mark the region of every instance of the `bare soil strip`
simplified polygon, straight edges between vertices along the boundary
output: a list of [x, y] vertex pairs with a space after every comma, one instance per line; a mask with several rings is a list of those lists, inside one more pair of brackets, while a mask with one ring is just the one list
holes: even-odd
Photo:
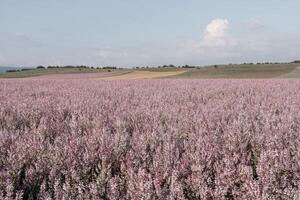
[[178, 71], [164, 72], [160, 72], [142, 71], [135, 71], [133, 72], [117, 76], [105, 77], [98, 78], [98, 79], [103, 80], [133, 80], [146, 79], [150, 79], [161, 78], [165, 77], [178, 75], [183, 73], [186, 71]]

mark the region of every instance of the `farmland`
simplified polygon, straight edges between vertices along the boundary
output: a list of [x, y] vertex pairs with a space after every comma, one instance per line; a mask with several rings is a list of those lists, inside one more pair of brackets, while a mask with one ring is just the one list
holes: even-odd
[[[253, 64], [231, 65], [233, 64], [225, 65], [220, 65], [210, 66], [202, 68], [189, 70], [185, 73], [177, 75], [176, 78], [187, 79], [212, 79], [210, 78], [219, 79], [229, 78], [240, 79], [257, 79], [261, 78], [265, 79], [276, 78], [299, 78], [300, 76], [298, 70], [299, 64], [295, 63], [296, 64], [291, 63], [287, 64]], [[171, 77], [174, 78], [176, 77]]]
[[111, 80], [153, 79], [163, 79], [167, 78], [172, 79], [239, 79], [253, 79], [296, 78], [300, 78], [300, 63], [270, 63], [268, 64], [232, 64], [224, 65], [200, 66], [191, 68], [181, 67], [169, 67], [125, 68], [114, 69], [92, 68], [80, 68], [74, 67], [70, 68], [62, 67], [58, 68], [36, 69], [14, 72], [0, 73], [0, 79], [15, 78], [48, 77], [48, 76], [52, 77], [58, 75], [63, 78], [65, 74], [69, 74], [81, 77], [83, 73], [87, 77]]
[[116, 70], [102, 69], [82, 68], [66, 68], [60, 67], [62, 68], [57, 68], [37, 69], [31, 69], [22, 71], [12, 72], [0, 73], [0, 79], [7, 78], [26, 78], [42, 76], [56, 75], [73, 74], [92, 74], [90, 73], [99, 74], [104, 73], [113, 72], [115, 72], [110, 75], [115, 75], [119, 73], [124, 73], [127, 71], [125, 70]]
[[105, 80], [89, 73], [85, 75], [51, 75], [39, 78], [0, 80], [0, 199], [78, 199], [295, 199], [299, 199], [300, 159], [299, 147], [300, 143], [300, 79], [278, 80], [152, 80]]

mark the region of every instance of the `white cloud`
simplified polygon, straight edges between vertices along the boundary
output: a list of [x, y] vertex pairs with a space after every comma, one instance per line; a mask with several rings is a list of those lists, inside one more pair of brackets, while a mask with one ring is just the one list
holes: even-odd
[[119, 51], [112, 49], [101, 49], [95, 54], [101, 58], [105, 59], [118, 58], [127, 57], [128, 55], [129, 54], [125, 51]]
[[233, 46], [237, 43], [235, 39], [230, 36], [227, 32], [227, 31], [229, 27], [229, 21], [226, 19], [216, 19], [214, 20], [208, 24], [204, 33], [201, 43], [202, 46], [210, 48], [224, 48]]
[[244, 23], [247, 28], [251, 30], [255, 30], [260, 29], [264, 27], [264, 25], [260, 20], [256, 19], [250, 19], [244, 22]]
[[[174, 59], [180, 57], [183, 62], [190, 63], [208, 64], [221, 63], [229, 63], [273, 61], [284, 61], [295, 60], [299, 55], [300, 43], [296, 35], [284, 36], [285, 35], [269, 36], [251, 34], [250, 37], [234, 37], [229, 34], [229, 21], [226, 19], [215, 19], [208, 24], [205, 29], [201, 39], [189, 39], [179, 43], [177, 55]], [[250, 20], [248, 25], [253, 29], [263, 26], [258, 20]]]
[[228, 33], [229, 25], [229, 21], [226, 19], [214, 19], [207, 25], [200, 40], [188, 40], [181, 44], [178, 44], [182, 46], [178, 49], [184, 49], [181, 52], [181, 56], [185, 60], [201, 60], [202, 63], [206, 63], [213, 59], [216, 62], [221, 59], [225, 59], [233, 57], [238, 53], [235, 49], [239, 46], [238, 41]]

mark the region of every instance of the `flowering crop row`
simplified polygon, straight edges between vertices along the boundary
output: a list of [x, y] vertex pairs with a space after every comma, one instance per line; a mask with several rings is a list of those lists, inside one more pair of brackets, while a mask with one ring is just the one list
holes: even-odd
[[300, 81], [296, 80], [143, 80], [137, 81], [61, 80], [44, 80], [0, 80], [0, 199], [175, 199], [299, 199], [300, 181]]

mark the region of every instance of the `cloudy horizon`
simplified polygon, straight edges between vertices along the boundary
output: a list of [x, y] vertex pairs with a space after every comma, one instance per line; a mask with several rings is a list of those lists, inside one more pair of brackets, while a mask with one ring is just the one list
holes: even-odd
[[300, 29], [296, 19], [300, 17], [298, 10], [300, 2], [291, 0], [283, 1], [278, 0], [247, 2], [235, 0], [224, 2], [214, 0], [209, 2], [192, 0], [184, 2], [178, 0], [154, 1], [141, 1], [133, 0], [129, 2], [114, 0], [109, 2], [92, 0], [86, 1], [78, 0], [44, 1], [30, 0], [22, 2], [14, 0], [0, 0], [0, 66], [75, 65], [82, 65], [99, 66], [112, 65], [124, 67], [145, 66], [155, 66], [167, 64], [182, 65], [201, 65], [225, 63], [264, 62], [287, 62], [300, 59]]

